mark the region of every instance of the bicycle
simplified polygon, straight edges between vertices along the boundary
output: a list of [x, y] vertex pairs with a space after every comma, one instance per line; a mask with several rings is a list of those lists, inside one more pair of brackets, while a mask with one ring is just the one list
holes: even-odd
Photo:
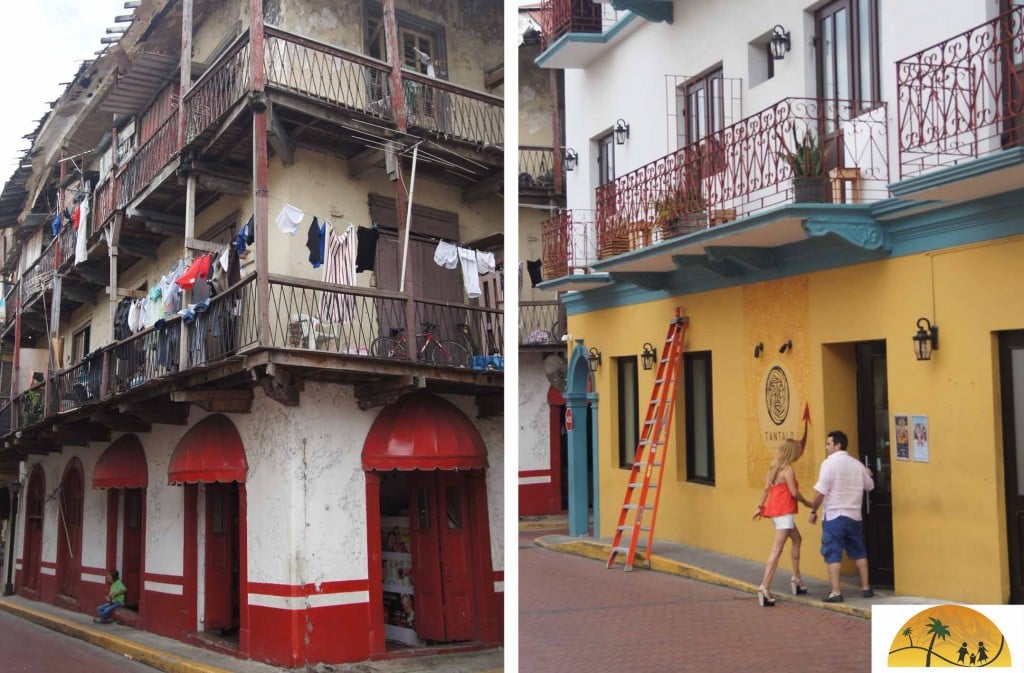
[[[416, 334], [417, 340], [422, 339], [424, 343], [417, 352], [417, 359], [436, 365], [449, 365], [459, 367], [469, 367], [471, 359], [465, 347], [455, 341], [437, 339], [433, 333], [437, 325], [426, 321], [420, 324], [424, 332]], [[390, 328], [390, 336], [382, 336], [375, 339], [370, 346], [370, 356], [388, 359], [401, 359], [407, 357], [408, 340], [405, 334], [405, 328]]]

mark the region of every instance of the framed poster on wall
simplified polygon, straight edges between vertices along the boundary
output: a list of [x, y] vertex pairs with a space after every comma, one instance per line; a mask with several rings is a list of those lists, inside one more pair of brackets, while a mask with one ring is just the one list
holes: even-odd
[[896, 460], [910, 461], [910, 420], [908, 415], [902, 414], [898, 414], [894, 416]]
[[415, 618], [414, 591], [412, 575], [413, 563], [410, 538], [409, 521], [408, 516], [382, 516], [381, 520], [383, 579], [383, 597], [385, 637], [388, 640], [416, 646], [425, 644], [417, 636], [415, 628]]
[[914, 462], [929, 462], [930, 457], [929, 442], [929, 430], [928, 417], [925, 415], [913, 415], [912, 420], [913, 458]]

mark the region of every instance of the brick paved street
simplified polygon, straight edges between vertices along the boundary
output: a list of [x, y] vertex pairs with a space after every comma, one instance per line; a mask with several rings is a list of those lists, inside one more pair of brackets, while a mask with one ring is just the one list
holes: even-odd
[[[601, 562], [540, 549], [531, 545], [538, 532], [520, 535], [520, 670], [535, 673], [631, 673], [640, 669], [652, 673], [664, 671], [735, 672], [756, 670], [819, 673], [862, 673], [870, 670], [870, 621], [814, 608], [782, 603], [771, 609], [759, 608], [754, 595], [651, 571], [607, 570]], [[776, 588], [789, 587], [778, 578]]]

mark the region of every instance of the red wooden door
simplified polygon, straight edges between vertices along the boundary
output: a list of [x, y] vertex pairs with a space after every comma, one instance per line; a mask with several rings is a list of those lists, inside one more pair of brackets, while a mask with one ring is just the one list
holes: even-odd
[[72, 464], [68, 468], [62, 481], [59, 501], [57, 553], [58, 593], [73, 598], [77, 598], [81, 568], [81, 539], [83, 492], [83, 477], [76, 465]]
[[417, 473], [412, 480], [412, 526], [413, 582], [415, 589], [416, 629], [420, 638], [439, 641], [474, 640], [478, 634], [473, 616], [475, 612], [475, 595], [473, 578], [471, 520], [465, 475], [457, 472], [438, 471], [433, 473]]
[[237, 584], [234, 571], [236, 560], [237, 521], [238, 501], [236, 484], [207, 484], [205, 567], [205, 630], [214, 628], [229, 629], [233, 627], [237, 604]]
[[127, 590], [125, 600], [126, 606], [137, 606], [141, 595], [141, 579], [142, 569], [141, 565], [143, 536], [142, 531], [142, 497], [143, 491], [139, 489], [125, 489], [124, 505], [123, 560], [121, 571], [121, 579]]
[[39, 582], [42, 536], [44, 492], [44, 483], [41, 468], [36, 468], [29, 482], [26, 498], [26, 526], [24, 538], [23, 563], [23, 578], [24, 586], [38, 591]]
[[423, 639], [441, 641], [447, 640], [445, 626], [441, 574], [441, 557], [437, 525], [438, 519], [436, 490], [433, 473], [414, 472], [410, 477], [412, 518], [410, 535], [412, 550], [415, 621], [417, 634]]
[[437, 477], [439, 504], [438, 510], [440, 518], [439, 525], [441, 560], [441, 578], [447, 641], [470, 640], [477, 638], [477, 630], [473, 617], [475, 610], [471, 531], [468, 492], [465, 473], [451, 471], [436, 472]]

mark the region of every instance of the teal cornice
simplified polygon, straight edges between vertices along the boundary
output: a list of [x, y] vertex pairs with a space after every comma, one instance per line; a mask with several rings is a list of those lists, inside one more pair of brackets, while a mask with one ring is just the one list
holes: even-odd
[[987, 174], [991, 172], [1019, 165], [1024, 163], [1024, 147], [1015, 147], [1001, 150], [979, 158], [966, 160], [955, 165], [930, 171], [926, 174], [892, 183], [888, 186], [892, 194], [897, 197], [904, 197], [927, 190]]
[[612, 5], [615, 10], [629, 10], [647, 20], [653, 22], [665, 22], [669, 24], [673, 23], [673, 0], [612, 0]]
[[612, 280], [617, 283], [622, 282], [628, 282], [647, 290], [663, 290], [668, 288], [668, 274], [655, 272], [613, 272], [611, 275]]
[[547, 291], [566, 291], [577, 290], [578, 286], [585, 285], [596, 287], [606, 286], [614, 282], [609, 273], [592, 273], [590, 274], [575, 274], [547, 280], [543, 281], [535, 286], [539, 289]]
[[813, 238], [833, 234], [856, 246], [870, 250], [889, 249], [889, 241], [884, 228], [869, 215], [858, 215], [842, 216], [834, 214], [812, 216], [807, 218], [802, 225], [806, 233]]
[[549, 67], [545, 64], [561, 49], [572, 43], [583, 43], [604, 44], [612, 40], [639, 16], [633, 12], [629, 12], [604, 33], [565, 33], [533, 60], [540, 67]]

